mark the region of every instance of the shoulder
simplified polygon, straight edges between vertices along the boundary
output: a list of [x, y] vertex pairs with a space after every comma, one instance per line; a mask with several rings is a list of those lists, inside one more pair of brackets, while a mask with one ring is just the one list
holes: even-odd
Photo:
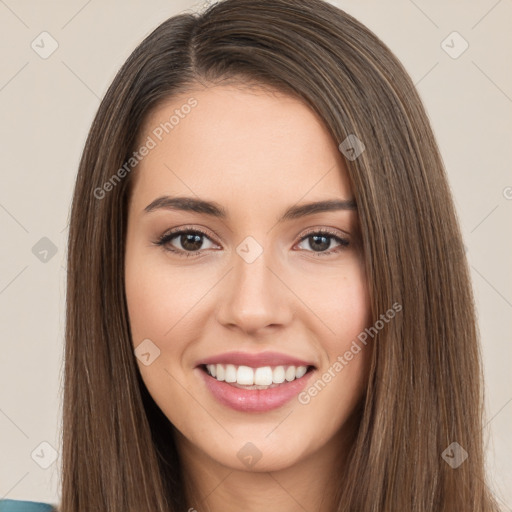
[[55, 512], [56, 509], [51, 505], [46, 503], [30, 501], [26, 501], [6, 499], [0, 499], [0, 512]]

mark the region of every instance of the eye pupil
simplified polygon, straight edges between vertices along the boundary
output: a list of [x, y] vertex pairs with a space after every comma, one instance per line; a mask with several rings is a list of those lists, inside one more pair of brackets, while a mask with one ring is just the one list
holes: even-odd
[[322, 251], [328, 249], [330, 245], [330, 242], [329, 237], [322, 235], [312, 235], [311, 237], [314, 241], [314, 243], [310, 244], [311, 248], [315, 251]]
[[182, 234], [181, 237], [180, 242], [183, 248], [187, 250], [194, 251], [200, 250], [202, 243], [202, 239], [203, 235], [195, 234]]

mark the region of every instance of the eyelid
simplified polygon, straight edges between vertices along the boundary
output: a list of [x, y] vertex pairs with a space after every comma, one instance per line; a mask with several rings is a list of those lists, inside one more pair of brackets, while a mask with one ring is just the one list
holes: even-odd
[[[319, 233], [319, 232], [341, 237], [342, 238], [350, 238], [350, 233], [347, 232], [338, 228], [334, 228], [322, 226], [308, 228], [300, 234], [298, 236], [299, 240], [308, 235], [314, 233]], [[178, 234], [184, 231], [197, 231], [203, 234], [211, 240], [217, 238], [221, 238], [214, 234], [205, 228], [194, 225], [186, 225], [171, 229], [163, 233], [159, 238], [159, 240], [165, 238], [174, 233]]]
[[334, 228], [322, 226], [323, 227], [318, 227], [308, 228], [303, 232], [299, 236], [301, 239], [306, 236], [310, 234], [319, 233], [323, 233], [328, 234], [349, 240], [351, 237], [349, 233], [339, 228]]
[[162, 235], [158, 237], [158, 242], [173, 235], [178, 235], [184, 232], [198, 232], [202, 234], [209, 239], [214, 243], [218, 243], [214, 240], [219, 238], [210, 231], [202, 227], [198, 227], [194, 225], [184, 225], [165, 231]]

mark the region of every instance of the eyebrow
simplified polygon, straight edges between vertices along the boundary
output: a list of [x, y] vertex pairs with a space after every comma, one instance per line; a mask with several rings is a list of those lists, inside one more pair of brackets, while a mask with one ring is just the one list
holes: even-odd
[[[227, 211], [218, 203], [190, 197], [181, 197], [161, 196], [153, 201], [145, 207], [144, 212], [149, 213], [160, 209], [190, 211], [211, 216], [220, 219], [228, 219]], [[291, 220], [322, 212], [344, 210], [357, 210], [355, 201], [351, 199], [344, 200], [332, 199], [298, 205], [294, 205], [288, 208], [278, 220], [279, 223], [285, 221]]]

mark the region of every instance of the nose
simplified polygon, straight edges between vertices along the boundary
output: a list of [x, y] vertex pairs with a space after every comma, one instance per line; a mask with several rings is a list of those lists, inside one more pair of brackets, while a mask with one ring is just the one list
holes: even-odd
[[233, 256], [233, 268], [226, 277], [220, 290], [220, 297], [217, 312], [217, 320], [224, 326], [232, 329], [237, 328], [245, 333], [252, 334], [259, 334], [271, 329], [281, 328], [291, 321], [293, 314], [293, 294], [286, 285], [283, 272], [279, 270], [275, 260], [271, 261], [271, 255], [269, 250], [265, 250], [252, 262], [247, 261], [236, 252]]

